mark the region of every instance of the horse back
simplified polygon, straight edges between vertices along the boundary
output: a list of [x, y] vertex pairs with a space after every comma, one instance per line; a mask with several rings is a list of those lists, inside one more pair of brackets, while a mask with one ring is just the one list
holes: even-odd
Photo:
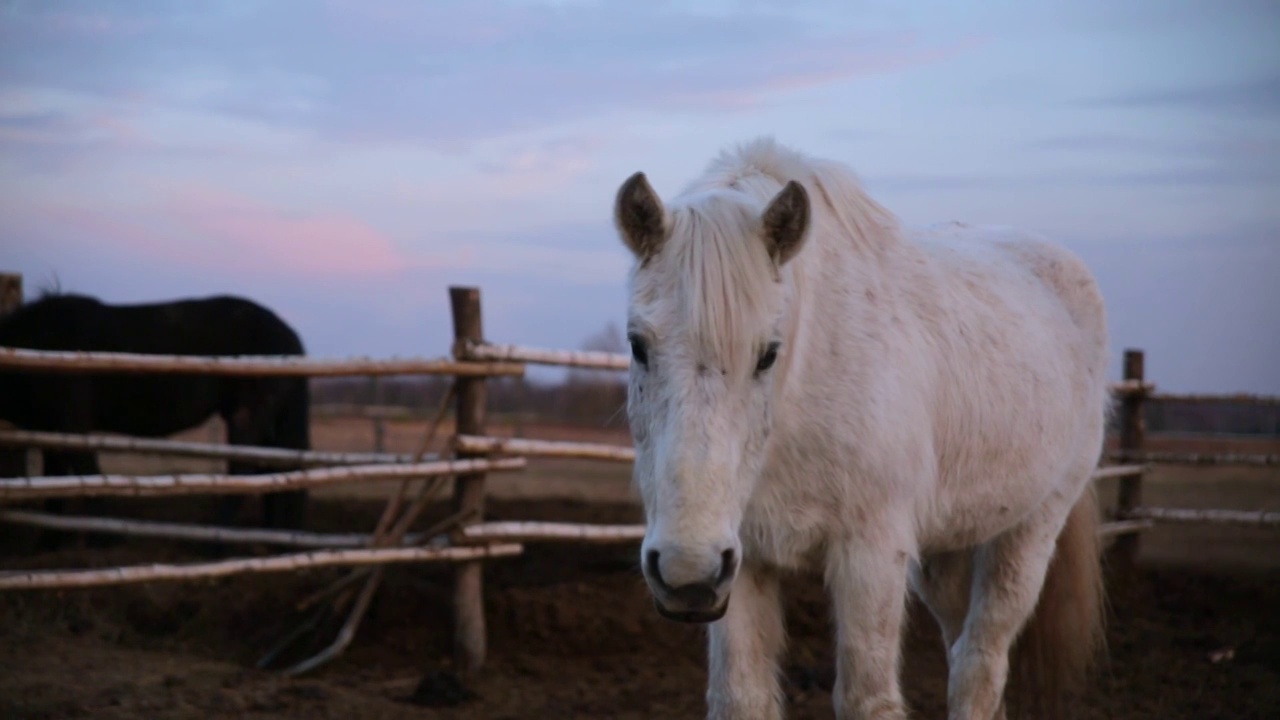
[[[941, 235], [923, 236], [919, 246], [931, 257], [934, 305], [924, 323], [933, 353], [934, 381], [923, 398], [931, 417], [938, 507], [949, 508], [952, 542], [967, 542], [1012, 522], [1038, 504], [1051, 492], [1082, 481], [1070, 474], [1083, 463], [1095, 461], [1108, 401], [1105, 378], [1108, 359], [1106, 320], [1101, 295], [1092, 274], [1073, 253], [1039, 236], [1010, 229], [961, 226]], [[991, 516], [991, 507], [1008, 516], [1003, 521]]]
[[[934, 287], [929, 308], [923, 313], [928, 333], [943, 352], [936, 353], [943, 375], [955, 380], [958, 374], [985, 374], [990, 383], [1022, 385], [1038, 381], [1041, 395], [1072, 378], [1104, 386], [1107, 358], [1107, 328], [1103, 299], [1094, 277], [1081, 260], [1064, 247], [1034, 234], [1010, 228], [954, 225], [941, 237], [936, 230], [918, 235], [919, 245], [931, 259], [932, 274], [926, 282]], [[990, 389], [981, 383], [969, 383], [975, 392]]]
[[[0, 322], [0, 345], [43, 350], [114, 352], [173, 355], [291, 355], [305, 352], [298, 334], [272, 311], [248, 299], [225, 296], [114, 306], [79, 294], [46, 297], [23, 307]], [[36, 429], [77, 431], [102, 430], [146, 436], [169, 435], [198, 425], [216, 413], [228, 417], [249, 404], [261, 404], [266, 414], [299, 395], [295, 386], [306, 380], [291, 378], [234, 378], [180, 374], [91, 374], [5, 373], [0, 384], [10, 390], [8, 400], [0, 402], [0, 415], [20, 426]]]

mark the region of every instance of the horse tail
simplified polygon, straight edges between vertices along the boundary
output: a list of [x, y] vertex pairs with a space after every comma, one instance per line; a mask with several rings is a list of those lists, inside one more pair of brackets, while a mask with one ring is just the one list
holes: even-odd
[[1048, 569], [1037, 607], [1018, 640], [1011, 669], [1015, 675], [1024, 712], [1031, 712], [1028, 717], [1049, 718], [1070, 716], [1067, 707], [1072, 697], [1076, 695], [1105, 650], [1105, 590], [1098, 537], [1099, 509], [1093, 483], [1089, 482], [1070, 513], [1057, 539], [1055, 552]]

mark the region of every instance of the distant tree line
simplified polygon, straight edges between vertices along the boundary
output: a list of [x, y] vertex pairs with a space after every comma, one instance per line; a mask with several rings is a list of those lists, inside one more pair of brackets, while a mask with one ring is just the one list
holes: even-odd
[[1280, 436], [1280, 402], [1246, 398], [1214, 400], [1188, 400], [1154, 398], [1144, 403], [1144, 413], [1148, 432], [1158, 433], [1221, 434], [1268, 436]]

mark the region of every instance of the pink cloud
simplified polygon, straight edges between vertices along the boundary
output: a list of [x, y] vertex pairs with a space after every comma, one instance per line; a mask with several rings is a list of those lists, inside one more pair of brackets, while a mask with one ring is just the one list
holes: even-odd
[[239, 194], [212, 187], [186, 187], [155, 203], [132, 208], [95, 208], [59, 203], [40, 204], [0, 209], [0, 215], [41, 230], [70, 253], [107, 250], [113, 254], [141, 256], [166, 263], [241, 273], [309, 277], [378, 277], [392, 275], [408, 270], [450, 265], [456, 257], [427, 258], [403, 254], [390, 237], [356, 217], [340, 211], [288, 211]]
[[171, 248], [184, 255], [190, 252], [195, 260], [265, 265], [307, 275], [365, 275], [391, 273], [405, 269], [409, 263], [390, 238], [359, 219], [341, 212], [291, 212], [272, 207], [251, 198], [214, 188], [189, 188], [174, 195], [167, 203], [167, 210], [174, 224], [191, 232], [193, 240], [169, 244]]

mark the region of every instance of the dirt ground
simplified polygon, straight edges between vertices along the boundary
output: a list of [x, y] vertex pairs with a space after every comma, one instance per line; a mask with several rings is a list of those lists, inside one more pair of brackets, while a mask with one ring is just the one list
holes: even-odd
[[[460, 686], [450, 671], [450, 572], [441, 566], [394, 566], [347, 655], [311, 674], [292, 679], [252, 668], [256, 659], [300, 619], [294, 603], [340, 576], [341, 570], [236, 577], [196, 583], [164, 583], [81, 590], [0, 593], [0, 718], [437, 718], [455, 720], [534, 718], [699, 718], [704, 713], [704, 631], [662, 620], [653, 609], [636, 564], [634, 544], [591, 547], [529, 544], [523, 557], [492, 561], [485, 573], [489, 658], [484, 672]], [[1158, 528], [1146, 534], [1137, 571], [1110, 576], [1109, 662], [1077, 712], [1080, 718], [1280, 718], [1280, 531], [1183, 526]], [[524, 472], [491, 478], [489, 518], [608, 522], [639, 522], [623, 465], [541, 460]], [[829, 608], [816, 578], [799, 578], [788, 584], [788, 624], [793, 637], [787, 663], [790, 718], [831, 718]], [[1149, 504], [1280, 510], [1280, 473], [1274, 468], [1161, 468], [1145, 484]], [[75, 567], [206, 559], [199, 546], [143, 540], [33, 554], [30, 532], [0, 525], [0, 568]], [[945, 662], [929, 615], [913, 607], [903, 678], [917, 718], [944, 718]], [[316, 530], [369, 530], [381, 511], [385, 486], [328, 489], [316, 496], [310, 524]], [[199, 521], [211, 511], [208, 503], [175, 499], [121, 500], [110, 503], [120, 515]], [[314, 444], [325, 449], [368, 449], [373, 435], [365, 422], [317, 421]], [[106, 469], [143, 471], [207, 469], [208, 464], [111, 457]], [[388, 426], [389, 450], [411, 449], [421, 433], [420, 424]], [[588, 433], [536, 428], [529, 435], [584, 439]], [[1277, 452], [1275, 444], [1233, 444], [1241, 452]], [[1114, 501], [1114, 484], [1100, 487], [1104, 505]], [[620, 440], [618, 433], [599, 432], [597, 439]]]

